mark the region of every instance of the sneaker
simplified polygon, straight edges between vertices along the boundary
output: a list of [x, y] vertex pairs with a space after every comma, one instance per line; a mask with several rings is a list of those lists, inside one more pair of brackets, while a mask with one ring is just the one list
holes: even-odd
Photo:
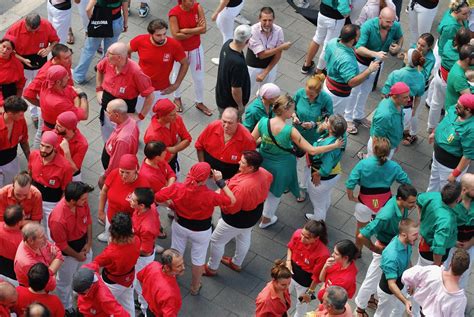
[[211, 62], [216, 65], [218, 66], [219, 64], [219, 58], [211, 58]]
[[102, 242], [107, 243], [109, 239], [109, 233], [105, 231], [103, 232], [97, 236], [98, 241]]
[[354, 124], [353, 122], [347, 122], [347, 133], [352, 134], [353, 134], [353, 135], [358, 133], [358, 129], [357, 128]]
[[265, 223], [260, 222], [259, 227], [259, 228], [264, 229], [269, 227], [270, 226], [271, 226], [277, 222], [278, 218], [277, 216], [273, 216], [270, 221], [271, 222]]
[[309, 2], [305, 0], [293, 0], [294, 5], [300, 8], [308, 8], [309, 6]]
[[362, 118], [364, 119], [354, 119], [354, 121], [356, 124], [364, 126], [366, 128], [370, 129], [371, 125], [371, 121], [366, 118]]
[[144, 18], [148, 16], [150, 9], [149, 5], [145, 3], [143, 7], [143, 3], [138, 10], [138, 14], [140, 18]]
[[303, 65], [301, 69], [301, 73], [306, 74], [308, 74], [313, 68], [314, 70], [315, 65], [314, 61], [311, 61], [311, 64], [308, 66]]
[[314, 216], [314, 215], [310, 213], [306, 213], [305, 215], [305, 219], [308, 220], [313, 220]]
[[159, 254], [163, 253], [165, 249], [163, 249], [165, 248], [157, 244], [155, 244], [155, 252]]
[[244, 24], [251, 25], [251, 22], [243, 16], [240, 14], [236, 16], [234, 20], [236, 22], [239, 24]]

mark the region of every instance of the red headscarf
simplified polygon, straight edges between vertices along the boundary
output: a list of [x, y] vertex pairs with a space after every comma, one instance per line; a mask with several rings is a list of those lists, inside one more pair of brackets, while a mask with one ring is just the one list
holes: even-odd
[[192, 166], [190, 170], [187, 175], [185, 182], [186, 185], [195, 185], [200, 182], [204, 181], [209, 177], [211, 170], [211, 169], [210, 165], [206, 162], [199, 162]]
[[47, 73], [46, 80], [43, 84], [42, 88], [47, 87], [47, 88], [51, 88], [55, 85], [56, 81], [60, 80], [67, 76], [68, 75], [67, 71], [63, 66], [59, 65], [53, 65], [48, 69]]
[[167, 98], [165, 99], [161, 99], [156, 102], [153, 108], [153, 112], [155, 112], [158, 118], [163, 117], [167, 115], [176, 109], [176, 105], [168, 99]]

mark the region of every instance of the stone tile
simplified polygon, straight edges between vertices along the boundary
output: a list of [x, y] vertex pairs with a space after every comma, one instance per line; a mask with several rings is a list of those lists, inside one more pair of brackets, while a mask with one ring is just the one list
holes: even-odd
[[195, 296], [187, 295], [183, 300], [182, 310], [180, 311], [180, 315], [185, 316], [210, 316], [223, 317], [229, 315], [230, 311], [223, 307], [218, 305], [212, 301], [210, 301], [205, 298], [201, 296]]
[[266, 237], [258, 232], [252, 232], [252, 238], [250, 250], [254, 252], [260, 256], [272, 262], [276, 259], [283, 257], [286, 253], [286, 245], [281, 244]]
[[[268, 260], [263, 257], [259, 255], [257, 255], [246, 267], [246, 271], [257, 278], [264, 281], [267, 281], [271, 279], [270, 274], [270, 270], [273, 264], [273, 261], [277, 259], [277, 258], [270, 260]], [[279, 258], [283, 258], [283, 255], [282, 257]]]
[[244, 295], [229, 287], [225, 287], [217, 296], [213, 301], [215, 303], [220, 306], [225, 308], [241, 316], [253, 316], [252, 311], [255, 311], [255, 303], [254, 299]]

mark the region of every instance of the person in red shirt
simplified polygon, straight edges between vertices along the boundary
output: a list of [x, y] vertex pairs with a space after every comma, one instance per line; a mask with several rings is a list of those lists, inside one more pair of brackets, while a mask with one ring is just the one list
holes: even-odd
[[154, 105], [153, 112], [155, 113], [145, 133], [144, 140], [145, 144], [154, 141], [158, 141], [162, 142], [167, 146], [165, 158], [175, 173], [179, 172], [178, 152], [185, 150], [190, 145], [192, 138], [187, 129], [181, 116], [177, 115], [176, 106], [168, 99], [161, 99]]
[[206, 162], [210, 164], [212, 168], [222, 172], [224, 179], [228, 179], [235, 175], [239, 168], [239, 161], [243, 152], [256, 149], [256, 143], [249, 131], [239, 122], [237, 110], [228, 106], [224, 111], [220, 120], [217, 120], [211, 123], [202, 131], [195, 144], [199, 162]]
[[108, 317], [112, 316], [117, 317], [128, 317], [130, 316], [118, 302], [103, 281], [101, 277], [90, 268], [83, 266], [74, 274], [72, 286], [73, 290], [78, 294], [77, 305], [79, 312], [85, 317]]
[[[148, 24], [147, 28], [148, 34], [138, 35], [129, 42], [128, 47], [128, 53], [137, 52], [139, 57], [139, 65], [145, 74], [149, 76], [155, 91], [154, 92], [155, 101], [165, 98], [179, 88], [186, 74], [189, 67], [189, 62], [183, 49], [179, 41], [167, 36], [168, 25], [163, 19], [154, 19]], [[169, 80], [171, 72], [175, 63], [179, 64], [179, 71], [172, 85]], [[137, 106], [138, 110], [143, 104], [144, 99], [139, 96]], [[182, 108], [177, 108], [178, 112], [182, 112]]]
[[[32, 179], [27, 171], [22, 171], [14, 177], [13, 184], [7, 185], [0, 189], [0, 210], [5, 210], [7, 206], [17, 204], [21, 206], [23, 211], [23, 220], [24, 224], [31, 221], [41, 222], [43, 213], [42, 204], [42, 196], [40, 191], [36, 187], [32, 186]], [[3, 214], [0, 212], [0, 221], [4, 221]]]
[[117, 300], [131, 316], [135, 316], [134, 295], [134, 289], [133, 284], [135, 277], [135, 267], [140, 254], [140, 240], [133, 232], [132, 221], [130, 215], [119, 211], [111, 220], [111, 224], [109, 229], [110, 235], [110, 239], [109, 243], [103, 251], [92, 261], [91, 266], [95, 269], [103, 268], [102, 273], [102, 277], [106, 285]]
[[18, 247], [14, 261], [14, 270], [18, 281], [20, 285], [29, 286], [28, 279], [28, 272], [33, 265], [40, 262], [48, 266], [49, 270], [49, 279], [47, 284], [45, 290], [49, 292], [54, 290], [56, 286], [56, 280], [55, 275], [59, 269], [63, 262], [63, 257], [59, 248], [54, 244], [48, 241], [43, 227], [37, 223], [29, 223], [22, 227], [23, 240]]
[[[174, 39], [180, 41], [189, 62], [189, 66], [193, 80], [193, 84], [195, 95], [195, 107], [206, 115], [211, 117], [212, 113], [208, 107], [204, 105], [204, 51], [202, 47], [200, 35], [206, 33], [207, 28], [204, 10], [201, 5], [194, 0], [185, 0], [180, 2], [170, 10], [168, 14], [171, 33]], [[178, 105], [178, 109], [183, 109], [181, 98], [181, 90], [178, 88], [174, 93], [174, 103]], [[176, 81], [177, 77], [179, 64], [175, 63], [173, 74], [173, 81]]]
[[[109, 231], [110, 221], [118, 211], [128, 213], [131, 217], [133, 210], [129, 201], [134, 190], [139, 187], [150, 187], [148, 179], [138, 173], [138, 161], [135, 155], [129, 154], [125, 154], [120, 159], [119, 166], [108, 175], [102, 188], [99, 197], [98, 216], [99, 222], [105, 223], [105, 231], [97, 237], [100, 242], [107, 242], [109, 238]], [[106, 202], [108, 203], [107, 210], [105, 214], [105, 206]]]
[[312, 316], [317, 317], [353, 317], [351, 306], [347, 303], [348, 297], [347, 291], [343, 288], [339, 286], [335, 285], [333, 286], [328, 286], [325, 290], [321, 302], [322, 302]]
[[[213, 276], [217, 274], [217, 270], [220, 262], [234, 270], [240, 272], [243, 261], [250, 247], [252, 227], [260, 220], [263, 209], [263, 204], [268, 194], [273, 178], [271, 174], [260, 166], [263, 161], [261, 154], [255, 151], [244, 151], [239, 163], [239, 172], [227, 181], [227, 185], [234, 194], [236, 201], [232, 206], [228, 206], [221, 208], [221, 213], [222, 217], [219, 221], [211, 236], [210, 249], [210, 256], [206, 266], [204, 275], [209, 276]], [[223, 256], [225, 247], [228, 242], [235, 238], [236, 242], [236, 248], [234, 257]]]
[[211, 173], [211, 166], [203, 161], [192, 166], [188, 174], [184, 183], [174, 183], [170, 186], [162, 189], [155, 194], [155, 200], [160, 203], [171, 201], [170, 207], [175, 210], [177, 216], [172, 223], [172, 248], [183, 254], [189, 239], [191, 241], [192, 267], [191, 296], [198, 295], [202, 286], [201, 283], [201, 277], [204, 269], [206, 254], [211, 235], [211, 224], [212, 216], [215, 206], [221, 207], [231, 205], [235, 202], [235, 196], [222, 178], [221, 172], [212, 169], [212, 173], [217, 186], [221, 189], [223, 193], [216, 193], [209, 189], [205, 184]]
[[17, 301], [18, 297], [18, 295], [14, 286], [8, 282], [4, 281], [0, 279], [0, 316], [10, 317], [10, 309], [13, 308]]
[[20, 229], [23, 224], [23, 211], [20, 205], [11, 205], [6, 208], [2, 214], [4, 222], [0, 222], [0, 278], [7, 281], [16, 286], [19, 285], [18, 284], [14, 270], [14, 260], [17, 249], [23, 239], [22, 234]]
[[72, 181], [72, 170], [68, 161], [56, 150], [59, 145], [59, 139], [56, 133], [52, 131], [45, 131], [42, 136], [39, 150], [32, 150], [28, 163], [28, 169], [33, 180], [33, 185], [38, 188], [42, 195], [43, 205], [43, 216], [42, 220], [49, 237], [48, 219], [52, 209], [61, 198], [66, 187]]
[[279, 316], [286, 316], [291, 306], [291, 299], [289, 291], [289, 287], [291, 283], [292, 272], [287, 268], [282, 260], [276, 260], [271, 270], [271, 274], [272, 280], [266, 284], [265, 288], [259, 293], [256, 299], [256, 317]]
[[8, 35], [0, 40], [0, 107], [2, 107], [5, 99], [11, 96], [15, 96], [21, 97], [26, 80], [22, 63], [17, 59], [14, 52], [15, 48], [15, 39]]
[[145, 158], [141, 166], [139, 174], [147, 178], [153, 191], [156, 193], [164, 187], [168, 187], [176, 181], [176, 175], [168, 163], [165, 159], [165, 157], [167, 154], [165, 143], [152, 141], [146, 144], [144, 150]]
[[303, 295], [312, 295], [316, 286], [320, 282], [319, 275], [326, 261], [329, 257], [329, 251], [327, 247], [328, 240], [326, 224], [323, 220], [309, 220], [302, 229], [296, 230], [288, 244], [286, 264], [293, 274], [291, 284], [291, 289], [295, 289], [297, 299], [299, 299], [296, 305], [296, 316], [305, 316], [308, 304], [311, 298]]
[[82, 182], [71, 182], [67, 186], [63, 197], [52, 211], [50, 215], [48, 224], [50, 229], [52, 239], [64, 255], [64, 262], [57, 274], [58, 279], [56, 292], [67, 311], [71, 311], [73, 307], [72, 292], [71, 285], [74, 273], [80, 268], [82, 264], [92, 261], [92, 227], [91, 212], [88, 203], [88, 196], [95, 188]]
[[[130, 206], [134, 209], [132, 218], [133, 230], [134, 234], [140, 239], [140, 257], [139, 257], [135, 268], [137, 272], [139, 272], [150, 263], [154, 261], [155, 257], [155, 252], [160, 253], [164, 252], [164, 248], [158, 245], [155, 246], [155, 241], [160, 233], [160, 221], [159, 214], [154, 203], [154, 191], [150, 188], [136, 188], [133, 193], [130, 199]], [[143, 314], [146, 314], [147, 304], [142, 295], [142, 289], [140, 284], [137, 279], [135, 279], [134, 286]]]
[[182, 304], [182, 300], [180, 290], [176, 278], [184, 273], [185, 267], [182, 255], [177, 250], [169, 249], [163, 252], [161, 259], [161, 263], [157, 262], [153, 262], [148, 265], [137, 274], [137, 278], [142, 285], [144, 299], [148, 302], [148, 307], [146, 313], [147, 317], [177, 317]]
[[26, 310], [31, 303], [42, 303], [50, 312], [52, 317], [59, 317], [70, 316], [65, 314], [65, 310], [58, 296], [52, 294], [48, 294], [45, 289], [49, 279], [49, 274], [48, 267], [43, 263], [37, 263], [30, 268], [28, 272], [28, 281], [29, 287], [23, 286], [17, 286], [18, 300], [14, 308], [15, 313], [19, 316], [24, 316]]
[[[100, 114], [101, 130], [104, 142], [107, 141], [113, 130], [113, 126], [111, 123], [110, 118], [104, 115], [110, 101], [117, 98], [123, 99], [127, 105], [127, 112], [136, 120], [143, 120], [149, 112], [154, 100], [153, 87], [149, 76], [144, 73], [136, 62], [128, 58], [128, 52], [126, 43], [117, 42], [111, 45], [107, 51], [107, 58], [102, 59], [97, 65], [96, 84], [97, 100], [101, 106]], [[141, 112], [136, 113], [136, 107], [137, 99], [139, 95], [145, 98]]]
[[72, 181], [82, 181], [81, 172], [82, 164], [88, 149], [88, 142], [77, 127], [78, 121], [77, 115], [71, 111], [67, 111], [60, 114], [57, 118], [55, 128], [55, 132], [62, 137], [58, 150], [66, 159], [70, 163], [73, 173]]
[[28, 160], [30, 151], [28, 140], [28, 131], [24, 115], [24, 113], [29, 107], [21, 97], [11, 96], [5, 100], [3, 107], [4, 112], [0, 114], [0, 186], [3, 186], [12, 183], [13, 178], [20, 170], [17, 154], [17, 148], [19, 144]]

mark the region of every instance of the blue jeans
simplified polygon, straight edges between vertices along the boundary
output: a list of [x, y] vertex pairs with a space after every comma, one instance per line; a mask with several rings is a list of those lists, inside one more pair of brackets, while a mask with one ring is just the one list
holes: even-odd
[[97, 38], [87, 37], [78, 64], [73, 72], [73, 77], [75, 82], [82, 83], [86, 81], [86, 77], [88, 70], [97, 50], [100, 46], [101, 42], [104, 41], [104, 49], [103, 47], [104, 57], [107, 50], [111, 45], [117, 41], [123, 29], [123, 17], [113, 20], [113, 32], [114, 36], [107, 38]]

